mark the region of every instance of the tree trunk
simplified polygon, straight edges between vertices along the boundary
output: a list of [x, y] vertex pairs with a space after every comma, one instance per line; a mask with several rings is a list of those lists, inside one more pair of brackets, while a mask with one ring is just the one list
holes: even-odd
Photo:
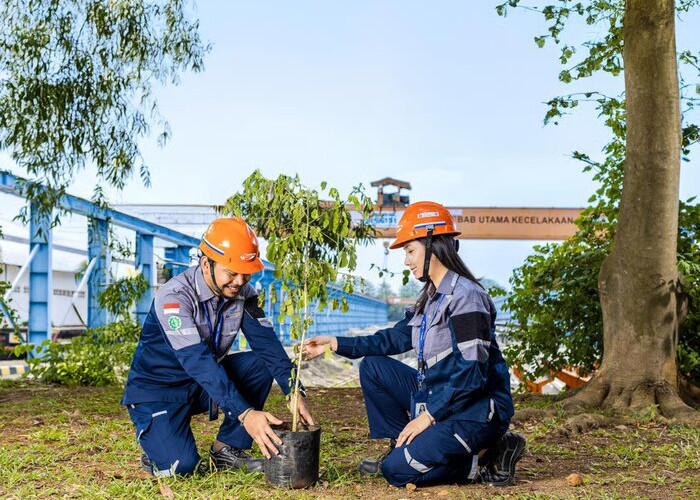
[[604, 329], [604, 355], [600, 369], [592, 381], [566, 402], [567, 406], [592, 406], [624, 411], [641, 411], [658, 404], [660, 412], [667, 417], [696, 418], [696, 413], [678, 398], [678, 378], [676, 356], [682, 305], [676, 252], [680, 164], [681, 124], [674, 23], [675, 7], [673, 0], [626, 0], [624, 26], [624, 66], [627, 112], [627, 131], [624, 182], [615, 241], [612, 252], [604, 261], [599, 277], [599, 283]]

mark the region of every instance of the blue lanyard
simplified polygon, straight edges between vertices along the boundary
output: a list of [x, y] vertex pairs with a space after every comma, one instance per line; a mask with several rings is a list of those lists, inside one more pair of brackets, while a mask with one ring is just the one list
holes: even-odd
[[213, 333], [213, 344], [215, 356], [218, 356], [218, 351], [223, 321], [223, 314], [220, 314], [223, 305], [217, 313], [216, 324], [216, 330], [212, 325], [207, 305], [202, 301], [201, 305], [207, 320], [210, 332], [210, 337]]
[[[426, 314], [424, 314], [420, 324], [419, 337], [418, 364], [418, 371], [417, 376], [419, 389], [421, 388], [424, 377], [425, 378], [424, 374], [425, 370], [424, 351], [424, 347], [427, 334], [426, 321]], [[441, 294], [430, 322], [432, 324], [439, 311], [440, 305], [444, 298], [444, 294]], [[425, 313], [427, 313], [427, 304], [426, 309]]]

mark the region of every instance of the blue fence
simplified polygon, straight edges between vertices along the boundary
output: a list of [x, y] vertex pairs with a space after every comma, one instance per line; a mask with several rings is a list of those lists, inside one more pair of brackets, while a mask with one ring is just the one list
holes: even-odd
[[[385, 301], [357, 294], [349, 294], [333, 286], [328, 286], [329, 299], [346, 297], [349, 307], [348, 312], [344, 313], [339, 309], [333, 310], [329, 307], [315, 314], [308, 335], [339, 335], [353, 328], [361, 328], [374, 325], [385, 325], [388, 321], [388, 305]], [[289, 318], [285, 317], [284, 322], [279, 323], [280, 308], [283, 298], [280, 281], [274, 279], [271, 265], [265, 261], [266, 269], [262, 272], [252, 276], [251, 282], [259, 289], [266, 291], [267, 300], [265, 306], [265, 314], [272, 322], [283, 344], [290, 345], [295, 342], [291, 337], [291, 331]], [[273, 287], [278, 300], [273, 303], [270, 298]], [[309, 307], [312, 312], [317, 306], [313, 302]], [[237, 349], [239, 344], [234, 344]]]

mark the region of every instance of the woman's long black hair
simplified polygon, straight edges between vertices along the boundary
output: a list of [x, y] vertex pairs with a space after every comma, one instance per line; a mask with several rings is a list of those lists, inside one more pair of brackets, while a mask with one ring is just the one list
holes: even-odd
[[[481, 284], [468, 268], [459, 255], [457, 241], [453, 235], [438, 235], [432, 237], [431, 244], [431, 249], [434, 256], [449, 270], [474, 282], [483, 288]], [[427, 301], [435, 292], [436, 288], [431, 279], [427, 276], [427, 280], [417, 299], [415, 309], [416, 313], [423, 313], [424, 308]], [[425, 246], [425, 237], [418, 240]], [[424, 264], [420, 263], [421, 267]]]

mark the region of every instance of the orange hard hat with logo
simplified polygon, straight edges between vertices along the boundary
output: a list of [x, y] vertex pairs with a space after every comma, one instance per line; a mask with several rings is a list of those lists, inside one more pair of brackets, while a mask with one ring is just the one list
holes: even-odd
[[252, 228], [241, 218], [220, 218], [213, 221], [204, 233], [199, 247], [203, 254], [233, 271], [240, 274], [253, 274], [262, 270], [264, 266], [261, 260], [258, 242], [256, 235]]
[[442, 205], [434, 202], [424, 201], [413, 203], [407, 207], [397, 226], [396, 240], [388, 247], [392, 249], [400, 248], [410, 241], [428, 236], [428, 230], [432, 229], [431, 236], [442, 235], [458, 235], [462, 233], [457, 229], [453, 218], [449, 211]]

